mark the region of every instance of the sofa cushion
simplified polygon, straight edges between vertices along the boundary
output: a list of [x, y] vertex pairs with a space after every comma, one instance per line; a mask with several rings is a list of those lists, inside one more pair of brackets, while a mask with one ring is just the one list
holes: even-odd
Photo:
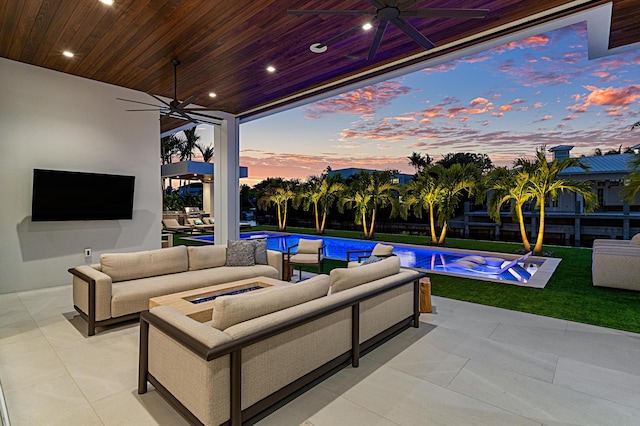
[[197, 270], [210, 268], [224, 266], [226, 262], [226, 246], [218, 245], [209, 245], [205, 246], [189, 246], [188, 248], [189, 270]]
[[325, 296], [328, 292], [330, 279], [327, 275], [319, 275], [298, 284], [272, 288], [266, 291], [258, 292], [251, 292], [230, 296], [222, 296], [215, 299], [213, 306], [212, 327], [223, 330], [242, 322], [278, 311], [294, 306]]
[[255, 264], [260, 264], [264, 265], [268, 264], [267, 249], [267, 241], [265, 238], [263, 238], [250, 240], [254, 246], [254, 252]]
[[372, 264], [364, 265], [354, 268], [339, 268], [333, 269], [330, 273], [330, 293], [334, 294], [347, 289], [396, 274], [400, 271], [400, 258], [393, 256]]
[[135, 279], [175, 273], [187, 271], [189, 266], [188, 254], [186, 246], [181, 245], [176, 247], [130, 253], [105, 253], [100, 256], [101, 270], [112, 278], [113, 282], [125, 281]]
[[112, 285], [111, 312], [112, 317], [116, 317], [145, 310], [149, 308], [149, 298], [224, 283], [262, 276], [278, 279], [279, 271], [274, 267], [267, 265], [256, 265], [244, 267], [228, 267], [224, 266], [191, 271], [176, 274], [172, 274], [116, 283]]
[[377, 243], [374, 247], [371, 254], [380, 257], [386, 257], [391, 255], [393, 251], [394, 247], [390, 245], [380, 244], [382, 243]]
[[638, 233], [633, 236], [630, 241], [630, 244], [633, 244], [640, 245], [640, 233]]
[[229, 240], [227, 246], [225, 266], [250, 266], [255, 265], [255, 249], [253, 243], [250, 241], [245, 241]]

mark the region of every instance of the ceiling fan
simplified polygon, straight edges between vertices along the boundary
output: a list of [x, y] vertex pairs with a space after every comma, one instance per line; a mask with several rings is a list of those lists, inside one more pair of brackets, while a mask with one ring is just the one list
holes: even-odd
[[184, 119], [196, 124], [204, 123], [209, 124], [219, 124], [223, 119], [201, 113], [208, 111], [218, 111], [218, 109], [199, 108], [188, 108], [186, 107], [195, 101], [196, 97], [192, 96], [181, 102], [177, 97], [177, 68], [180, 63], [178, 59], [171, 59], [174, 71], [174, 95], [173, 100], [167, 102], [161, 98], [151, 93], [146, 93], [162, 104], [158, 105], [128, 99], [116, 98], [119, 100], [155, 107], [152, 109], [130, 109], [126, 111], [158, 111], [165, 117]]
[[[378, 23], [378, 27], [369, 51], [368, 61], [374, 58], [389, 23], [393, 24], [426, 50], [433, 49], [436, 45], [414, 27], [403, 18], [465, 18], [470, 19], [485, 18], [489, 9], [445, 9], [441, 8], [407, 9], [415, 4], [418, 0], [407, 0], [399, 4], [398, 0], [387, 0], [386, 4], [380, 0], [368, 0], [370, 4], [376, 8], [375, 10], [287, 10], [288, 14], [301, 15], [372, 15]], [[344, 32], [330, 39], [326, 42], [313, 44], [310, 49], [316, 53], [322, 53], [327, 50], [328, 46], [356, 32], [363, 27], [358, 26]]]

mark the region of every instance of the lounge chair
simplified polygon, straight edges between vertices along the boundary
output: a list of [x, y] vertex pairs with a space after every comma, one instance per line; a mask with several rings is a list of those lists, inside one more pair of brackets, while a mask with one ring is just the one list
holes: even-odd
[[165, 230], [169, 232], [192, 232], [193, 228], [188, 226], [180, 225], [177, 220], [172, 218], [173, 219], [162, 219], [162, 223]]
[[192, 228], [200, 231], [204, 231], [213, 232], [214, 228], [214, 224], [206, 223], [204, 219], [192, 218], [188, 218], [186, 219], [188, 223]]
[[378, 260], [382, 258], [386, 258], [392, 256], [394, 256], [393, 251], [394, 247], [390, 245], [385, 244], [377, 243], [372, 250], [347, 250], [347, 257], [348, 267], [360, 266], [359, 265], [364, 262], [368, 264], [367, 260], [375, 259]]
[[[300, 239], [298, 243], [289, 247], [285, 258], [289, 265], [295, 267], [297, 265], [299, 268], [300, 280], [302, 277], [302, 266], [313, 266], [317, 265], [318, 269], [318, 274], [321, 274], [323, 269], [324, 251], [326, 246], [321, 239], [315, 240]], [[292, 251], [293, 248], [297, 248], [294, 254]]]

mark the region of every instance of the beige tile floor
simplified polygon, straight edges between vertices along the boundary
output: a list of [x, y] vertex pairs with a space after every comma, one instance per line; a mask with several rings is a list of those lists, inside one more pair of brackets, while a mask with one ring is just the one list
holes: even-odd
[[[346, 368], [260, 421], [261, 425], [547, 425], [640, 425], [640, 335], [435, 297], [436, 314], [421, 314], [421, 328], [408, 330], [364, 357], [359, 368]], [[86, 324], [76, 316], [71, 304], [71, 286], [0, 295], [0, 375], [12, 425], [182, 425], [187, 423], [154, 391], [139, 396], [136, 391], [137, 373], [138, 327], [135, 323], [110, 329], [90, 338], [86, 337]]]

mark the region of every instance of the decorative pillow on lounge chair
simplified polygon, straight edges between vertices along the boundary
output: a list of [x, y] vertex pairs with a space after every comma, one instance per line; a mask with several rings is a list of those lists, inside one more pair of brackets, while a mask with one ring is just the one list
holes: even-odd
[[254, 244], [250, 241], [241, 241], [229, 240], [227, 245], [226, 258], [226, 266], [251, 266], [255, 265], [255, 251]]
[[633, 236], [630, 241], [630, 244], [633, 244], [640, 245], [640, 233], [638, 233]]
[[201, 221], [203, 220], [198, 219], [194, 219], [193, 221], [194, 225], [202, 225], [205, 224]]
[[214, 300], [211, 326], [220, 330], [224, 330], [236, 324], [307, 302], [325, 296], [329, 288], [329, 277], [325, 275], [319, 275], [295, 285], [288, 285], [274, 288], [261, 292], [251, 292], [230, 296], [222, 296]]
[[214, 219], [209, 218], [208, 220], [207, 218], [208, 224], [214, 225], [215, 223], [214, 224]]
[[365, 265], [374, 263], [382, 260], [383, 259], [377, 256], [371, 255], [362, 262], [362, 265]]

